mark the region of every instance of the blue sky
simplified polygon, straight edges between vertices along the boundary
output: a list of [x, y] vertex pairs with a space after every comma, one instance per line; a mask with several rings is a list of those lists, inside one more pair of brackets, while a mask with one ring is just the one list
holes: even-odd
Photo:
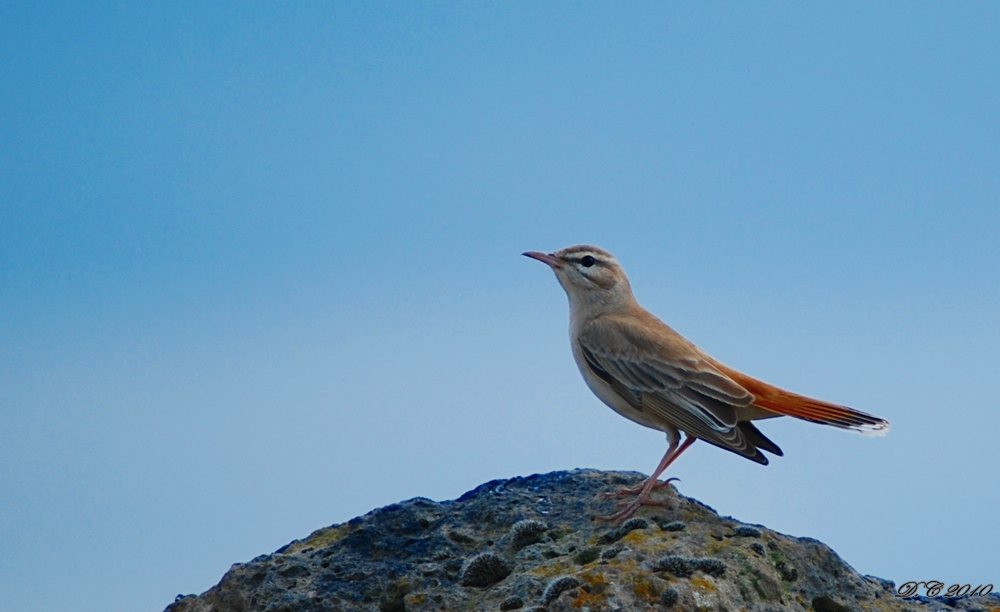
[[565, 298], [549, 271], [519, 254], [589, 241], [618, 255], [641, 303], [722, 361], [768, 381], [885, 416], [894, 428], [880, 440], [786, 419], [761, 426], [787, 453], [766, 468], [697, 444], [671, 469], [683, 492], [742, 520], [824, 540], [859, 571], [897, 580], [998, 583], [1000, 568], [989, 544], [995, 519], [1000, 348], [1000, 37], [1000, 6], [986, 3], [746, 3], [244, 4], [234, 8], [176, 3], [0, 6], [0, 483], [0, 610], [159, 610], [180, 593], [201, 592], [216, 583], [229, 566], [381, 505], [417, 495], [448, 500], [489, 479], [579, 467], [651, 471], [664, 449], [662, 436], [619, 418], [587, 392], [568, 353]]

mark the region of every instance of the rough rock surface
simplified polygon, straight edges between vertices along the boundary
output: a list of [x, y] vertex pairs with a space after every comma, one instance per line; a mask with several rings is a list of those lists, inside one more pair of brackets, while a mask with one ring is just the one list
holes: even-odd
[[419, 498], [381, 508], [346, 523], [321, 529], [272, 553], [233, 566], [219, 584], [199, 596], [179, 596], [166, 612], [343, 611], [417, 612], [447, 610], [551, 610], [813, 610], [821, 612], [852, 610], [978, 610], [1000, 612], [1000, 598], [994, 595], [961, 599], [897, 599], [892, 582], [858, 574], [827, 546], [813, 539], [786, 536], [760, 526], [743, 524], [671, 489], [658, 494], [671, 500], [669, 507], [645, 507], [634, 518], [617, 525], [596, 521], [595, 517], [610, 513], [616, 501], [601, 498], [599, 494], [641, 481], [641, 474], [578, 470], [489, 482], [455, 500], [441, 503]]

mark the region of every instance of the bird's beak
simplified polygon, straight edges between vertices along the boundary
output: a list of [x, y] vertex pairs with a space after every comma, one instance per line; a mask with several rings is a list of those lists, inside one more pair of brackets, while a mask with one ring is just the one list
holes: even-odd
[[544, 263], [555, 269], [559, 269], [563, 267], [562, 261], [554, 257], [553, 255], [535, 251], [524, 252], [523, 255], [530, 258], [535, 259]]

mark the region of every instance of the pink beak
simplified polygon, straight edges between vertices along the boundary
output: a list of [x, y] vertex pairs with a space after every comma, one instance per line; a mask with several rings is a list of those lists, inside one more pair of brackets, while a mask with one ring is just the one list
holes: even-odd
[[563, 267], [563, 262], [550, 254], [534, 251], [531, 251], [523, 253], [524, 256], [538, 260], [548, 265], [553, 268], [558, 269]]

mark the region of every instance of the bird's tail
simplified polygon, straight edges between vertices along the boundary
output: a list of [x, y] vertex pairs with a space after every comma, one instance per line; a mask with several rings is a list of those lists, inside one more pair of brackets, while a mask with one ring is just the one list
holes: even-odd
[[818, 423], [856, 431], [868, 435], [883, 435], [889, 430], [889, 422], [882, 418], [844, 406], [790, 392], [753, 378], [730, 368], [725, 368], [725, 373], [755, 396], [753, 405], [784, 415], [790, 416]]

